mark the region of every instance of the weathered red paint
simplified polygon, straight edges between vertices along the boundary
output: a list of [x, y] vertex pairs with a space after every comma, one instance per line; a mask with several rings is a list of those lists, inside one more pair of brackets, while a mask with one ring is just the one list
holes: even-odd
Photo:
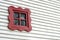
[[[9, 20], [8, 28], [11, 30], [16, 30], [23, 31], [24, 30], [28, 32], [32, 30], [31, 24], [31, 20], [30, 15], [31, 11], [27, 8], [23, 9], [20, 7], [16, 8], [12, 6], [11, 6], [8, 8], [9, 14], [8, 18]], [[28, 25], [24, 26], [18, 25], [18, 26], [13, 24], [15, 23], [13, 22], [14, 20], [14, 16], [13, 18], [14, 12], [22, 12], [26, 14], [27, 15], [26, 18], [27, 16], [26, 22], [27, 20], [26, 24]]]

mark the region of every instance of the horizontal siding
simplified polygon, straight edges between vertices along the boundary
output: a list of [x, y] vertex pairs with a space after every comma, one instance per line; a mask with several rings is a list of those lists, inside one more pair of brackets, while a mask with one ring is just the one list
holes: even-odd
[[[3, 1], [0, 1], [0, 39], [4, 39], [9, 40], [7, 39], [11, 40], [15, 39], [13, 40], [28, 40], [37, 39], [41, 40], [43, 39], [46, 40], [44, 39], [49, 40], [60, 40], [60, 2], [58, 1], [22, 1], [24, 0], [20, 1], [21, 0], [12, 1], [8, 0], [10, 1], [1, 0]], [[30, 14], [32, 21], [31, 19], [32, 31], [31, 32], [27, 32], [23, 31], [24, 32], [20, 32], [16, 30], [15, 31], [11, 31], [7, 28], [8, 26], [9, 21], [8, 20], [8, 14], [9, 16], [8, 11], [8, 7], [11, 6], [11, 5], [16, 7], [29, 8], [31, 11], [31, 16]]]

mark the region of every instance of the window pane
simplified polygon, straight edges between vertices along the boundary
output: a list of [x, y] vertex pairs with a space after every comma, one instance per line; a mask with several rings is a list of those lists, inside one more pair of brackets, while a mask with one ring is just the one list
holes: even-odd
[[20, 25], [19, 20], [14, 20], [14, 24], [17, 25], [19, 25], [19, 23]]
[[25, 20], [21, 20], [21, 26], [26, 26], [26, 21]]
[[22, 13], [21, 14], [21, 18], [24, 19], [26, 18], [26, 14]]
[[14, 18], [19, 18], [18, 13], [19, 12], [14, 12]]

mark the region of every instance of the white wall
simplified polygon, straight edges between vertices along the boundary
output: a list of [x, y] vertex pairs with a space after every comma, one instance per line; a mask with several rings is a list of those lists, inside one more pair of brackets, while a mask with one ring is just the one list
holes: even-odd
[[[42, 0], [38, 1], [40, 0], [35, 1], [31, 1], [27, 0], [23, 1], [24, 0], [12, 0], [14, 1], [8, 0], [1, 0], [0, 3], [0, 40], [26, 40], [24, 39], [29, 40], [44, 40], [42, 39], [47, 40], [60, 40], [60, 2], [58, 1], [46, 1]], [[9, 6], [13, 6], [17, 7], [28, 8], [31, 10], [31, 16], [32, 22], [31, 20], [32, 24], [31, 22], [32, 27], [32, 31], [31, 32], [27, 32], [23, 31], [24, 32], [16, 31], [12, 31], [7, 28], [8, 26], [8, 22], [9, 24], [8, 19], [8, 14], [9, 16], [8, 12], [8, 8]]]

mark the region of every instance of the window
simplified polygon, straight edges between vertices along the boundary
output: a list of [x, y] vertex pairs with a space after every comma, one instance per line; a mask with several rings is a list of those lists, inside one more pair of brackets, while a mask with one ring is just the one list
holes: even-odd
[[12, 6], [10, 6], [8, 10], [9, 10], [9, 16], [8, 17], [9, 21], [8, 28], [11, 30], [17, 30], [21, 31], [24, 30], [28, 32], [32, 30], [31, 24], [30, 11], [30, 10], [26, 8], [24, 9], [20, 8], [22, 7], [16, 8]]
[[26, 15], [27, 14], [23, 13], [14, 12], [14, 23], [15, 25], [26, 26]]

